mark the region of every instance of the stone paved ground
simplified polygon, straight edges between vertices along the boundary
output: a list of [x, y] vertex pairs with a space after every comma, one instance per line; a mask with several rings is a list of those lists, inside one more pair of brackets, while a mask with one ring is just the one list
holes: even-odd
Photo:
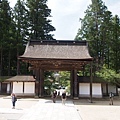
[[89, 100], [87, 99], [75, 100], [74, 103], [79, 112], [80, 116], [81, 116], [82, 120], [120, 120], [120, 100], [119, 98], [115, 98], [114, 101], [114, 105], [109, 105], [109, 100], [108, 98], [106, 99], [93, 99], [93, 103], [89, 103]]
[[18, 99], [18, 101], [16, 103], [16, 109], [12, 109], [12, 103], [10, 98], [11, 97], [7, 98], [3, 96], [0, 96], [0, 120], [17, 120], [26, 113], [28, 113], [26, 112], [40, 100], [34, 99]]
[[[39, 110], [41, 110], [41, 112], [39, 112], [39, 113], [46, 113], [45, 110], [50, 110], [50, 112], [47, 113], [48, 116], [46, 116], [46, 118], [48, 117], [49, 119], [44, 119], [44, 120], [50, 120], [49, 115], [52, 114], [52, 109], [55, 113], [54, 115], [56, 115], [54, 116], [54, 120], [57, 120], [58, 116], [61, 116], [61, 117], [65, 118], [64, 116], [62, 116], [62, 114], [61, 114], [65, 110], [65, 112], [64, 115], [67, 114], [68, 117], [66, 117], [66, 119], [64, 119], [65, 120], [69, 119], [69, 120], [76, 120], [77, 119], [78, 120], [78, 118], [74, 119], [75, 117], [73, 117], [76, 114], [76, 115], [79, 115], [79, 120], [120, 120], [120, 99], [119, 98], [116, 98], [114, 99], [114, 105], [109, 105], [109, 99], [107, 98], [107, 99], [93, 99], [93, 103], [90, 103], [88, 99], [79, 99], [79, 100], [73, 100], [74, 105], [72, 104], [72, 100], [71, 99], [67, 101], [68, 102], [64, 109], [64, 106], [61, 105], [61, 101], [59, 99], [56, 104], [53, 104], [53, 103], [51, 104], [51, 100], [50, 99], [49, 100], [48, 99], [43, 99], [43, 101], [41, 99], [35, 99], [33, 98], [31, 99], [29, 98], [29, 99], [18, 99], [17, 103], [16, 103], [16, 109], [11, 109], [12, 108], [11, 99], [9, 98], [6, 99], [7, 98], [2, 96], [2, 97], [0, 97], [0, 120], [22, 120], [22, 118], [26, 118], [25, 120], [30, 120], [30, 119], [27, 119], [26, 117], [30, 117], [31, 114], [31, 110], [34, 111], [34, 115], [32, 115], [32, 117], [33, 119], [31, 119], [31, 120], [37, 120], [37, 118], [36, 119], [34, 119], [35, 118], [34, 115], [36, 116], [37, 115], [38, 116], [39, 115], [38, 112], [37, 113], [35, 112], [37, 110], [38, 111], [38, 109], [36, 109], [37, 108], [38, 108], [37, 105], [39, 105], [39, 108], [41, 103], [41, 102], [44, 102], [44, 104], [41, 105], [41, 109], [39, 109]], [[46, 114], [42, 114], [42, 116], [38, 117], [38, 120], [43, 120], [43, 119], [39, 119], [41, 117], [45, 116]], [[61, 113], [59, 113], [59, 115], [57, 115], [57, 112], [59, 112], [60, 109]], [[49, 108], [49, 106], [53, 107], [51, 109], [48, 109]], [[70, 112], [67, 112], [68, 110], [70, 110]], [[73, 108], [71, 110], [69, 108]], [[72, 117], [69, 116], [74, 115]], [[74, 110], [74, 112], [71, 111]], [[63, 120], [63, 119], [60, 119], [60, 120]], [[75, 111], [77, 111], [76, 113]], [[75, 113], [75, 114], [72, 113]]]
[[78, 112], [75, 107], [72, 101], [71, 100], [67, 100], [65, 105], [62, 105], [62, 104], [61, 100], [57, 100], [56, 103], [53, 103], [51, 100], [47, 99], [42, 99], [33, 107], [32, 107], [28, 113], [22, 116], [19, 120], [81, 120], [81, 119]]
[[60, 99], [57, 100], [54, 104], [50, 98], [44, 99], [33, 99], [35, 98], [29, 99], [18, 99], [16, 103], [16, 108], [14, 109], [12, 109], [12, 106], [10, 97], [3, 97], [5, 98], [0, 98], [0, 120], [81, 120], [79, 113], [74, 105], [72, 100], [67, 100], [65, 105], [62, 105], [62, 103]]

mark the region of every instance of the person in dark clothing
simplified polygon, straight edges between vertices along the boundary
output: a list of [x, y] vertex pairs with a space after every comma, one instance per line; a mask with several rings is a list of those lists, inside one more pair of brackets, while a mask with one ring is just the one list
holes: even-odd
[[109, 97], [110, 101], [109, 105], [113, 105], [113, 99], [114, 95], [111, 91], [109, 94]]
[[52, 95], [53, 103], [56, 103], [57, 93], [57, 92], [58, 91], [54, 90]]
[[64, 104], [65, 106], [66, 97], [67, 99], [66, 92], [67, 91], [64, 91], [61, 96], [63, 106]]
[[15, 104], [17, 100], [17, 99], [14, 93], [11, 94], [12, 99], [12, 103], [13, 107], [12, 109], [15, 109]]

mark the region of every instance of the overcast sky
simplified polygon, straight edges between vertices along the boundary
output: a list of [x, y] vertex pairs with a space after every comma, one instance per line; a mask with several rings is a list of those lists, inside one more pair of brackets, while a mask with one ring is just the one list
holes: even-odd
[[[57, 29], [55, 30], [57, 31], [53, 32], [54, 36], [55, 39], [60, 40], [74, 40], [75, 37], [79, 28], [80, 28], [80, 23], [79, 18], [83, 18], [84, 17], [84, 13], [87, 8], [91, 3], [91, 0], [48, 0], [48, 6], [51, 10], [51, 14], [52, 16], [51, 21], [52, 19], [52, 25]], [[113, 15], [117, 14], [120, 18], [120, 0], [104, 0], [102, 1], [106, 3], [105, 4], [112, 13]], [[7, 0], [9, 1], [11, 6], [13, 7], [17, 0]]]

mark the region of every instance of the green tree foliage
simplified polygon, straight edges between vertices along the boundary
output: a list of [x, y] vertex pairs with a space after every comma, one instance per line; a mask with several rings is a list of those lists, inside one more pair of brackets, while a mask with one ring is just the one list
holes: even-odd
[[30, 37], [31, 39], [46, 40], [53, 40], [53, 35], [49, 33], [56, 30], [55, 29], [51, 24], [51, 20], [48, 19], [48, 17], [52, 17], [50, 15], [51, 11], [48, 7], [46, 3], [48, 1], [46, 0], [27, 0], [27, 5], [29, 13], [29, 25]]
[[11, 9], [7, 0], [3, 0], [1, 1], [0, 2], [0, 76], [3, 75], [9, 75], [8, 68], [10, 67], [9, 64], [10, 57], [9, 54], [10, 56], [8, 49], [9, 48], [10, 50], [10, 45], [7, 44], [10, 43], [10, 35], [9, 30], [10, 32], [11, 20], [12, 22], [11, 17]]
[[44, 74], [45, 78], [44, 85], [46, 88], [49, 88], [49, 91], [48, 93], [52, 93], [50, 91], [52, 91], [56, 89], [61, 89], [59, 88], [65, 87], [63, 88], [67, 87], [67, 92], [70, 92], [70, 72], [68, 71], [61, 71], [57, 72], [53, 71], [49, 72], [51, 71], [46, 71]]
[[66, 87], [70, 86], [70, 72], [68, 71], [60, 71], [59, 73], [60, 75], [59, 80], [60, 86]]
[[[23, 43], [24, 45], [26, 41], [28, 41], [29, 36], [29, 32], [27, 31], [29, 31], [29, 27], [28, 20], [29, 20], [28, 11], [26, 7], [26, 2], [25, 4], [24, 0], [20, 1], [22, 0], [18, 0], [13, 10], [13, 15], [16, 26], [16, 38], [19, 44], [21, 43], [23, 47]], [[21, 45], [20, 46], [21, 48]]]
[[120, 26], [119, 17], [117, 16], [113, 17], [111, 12], [110, 12], [102, 1], [103, 0], [92, 0], [92, 4], [88, 6], [87, 10], [85, 11], [85, 15], [83, 19], [79, 19], [81, 20], [81, 28], [79, 29], [75, 39], [78, 40], [87, 40], [89, 44], [89, 48], [91, 56], [94, 58], [94, 72], [100, 69], [99, 66], [101, 66], [105, 63], [107, 67], [116, 71], [117, 72], [119, 71], [120, 61], [120, 51], [119, 53], [120, 47]]
[[49, 40], [53, 39], [53, 35], [49, 33], [55, 30], [55, 29], [51, 24], [51, 20], [47, 19], [52, 16], [50, 16], [51, 10], [47, 7], [46, 0], [33, 0], [35, 1], [30, 0], [26, 1], [27, 0], [18, 0], [13, 9], [9, 6], [8, 0], [0, 0], [0, 76], [10, 76], [18, 74], [29, 74], [28, 67], [29, 65], [22, 62], [17, 59], [19, 57], [18, 56], [22, 55], [25, 49], [26, 44], [29, 39], [32, 39]]
[[[80, 28], [76, 37], [76, 39], [87, 40], [89, 42], [90, 52], [91, 56], [92, 56], [98, 59], [98, 62], [101, 63], [103, 62], [105, 52], [107, 45], [106, 47], [107, 40], [107, 38], [106, 40], [108, 34], [107, 30], [109, 30], [110, 26], [111, 14], [107, 9], [107, 8], [103, 3], [101, 0], [94, 0], [95, 2], [89, 6], [85, 13], [87, 14], [85, 16], [82, 20], [82, 25], [81, 30]], [[109, 22], [109, 26], [108, 24]]]
[[118, 86], [120, 86], [120, 73], [116, 73], [116, 71], [106, 68], [106, 66], [103, 66], [100, 71], [98, 71], [97, 70], [96, 75], [102, 79], [103, 80], [110, 83], [114, 84]]
[[109, 40], [110, 52], [109, 58], [110, 60], [110, 68], [115, 70], [117, 74], [118, 72], [119, 74], [120, 68], [120, 19], [117, 14], [116, 16], [115, 14], [115, 18], [114, 16], [112, 20], [113, 25], [110, 27], [112, 27], [111, 40], [110, 42]]
[[[29, 35], [29, 34], [28, 30], [29, 31], [28, 27], [29, 29], [28, 22], [28, 10], [26, 9], [25, 2], [20, 0], [18, 0], [13, 10], [13, 16], [16, 29], [15, 30], [15, 34], [14, 36], [15, 40], [14, 44], [17, 52], [16, 51], [16, 55], [17, 57], [23, 54], [25, 48], [25, 44], [27, 43]], [[17, 58], [17, 74], [21, 74], [22, 72], [22, 71], [26, 72], [24, 71], [25, 69], [23, 68], [26, 68], [26, 64], [25, 66], [23, 62], [22, 64], [22, 68], [19, 72], [20, 67], [19, 66], [19, 61]], [[21, 70], [21, 73], [20, 72]]]

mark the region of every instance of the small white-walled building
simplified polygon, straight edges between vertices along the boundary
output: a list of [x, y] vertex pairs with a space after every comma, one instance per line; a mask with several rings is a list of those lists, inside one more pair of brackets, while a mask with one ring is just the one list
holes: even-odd
[[34, 80], [33, 76], [24, 76], [18, 75], [13, 77], [12, 77], [6, 80], [8, 83], [9, 81], [9, 86], [7, 88], [10, 93], [14, 93], [18, 96], [35, 96], [35, 78]]
[[[118, 95], [118, 91], [117, 86], [111, 84], [106, 82], [104, 82], [94, 77], [92, 81], [92, 97], [97, 98], [102, 98], [104, 96], [108, 96], [111, 91], [112, 93], [113, 91], [114, 95]], [[78, 76], [79, 86], [79, 97], [90, 97], [90, 77], [84, 77], [80, 76], [79, 78]]]

